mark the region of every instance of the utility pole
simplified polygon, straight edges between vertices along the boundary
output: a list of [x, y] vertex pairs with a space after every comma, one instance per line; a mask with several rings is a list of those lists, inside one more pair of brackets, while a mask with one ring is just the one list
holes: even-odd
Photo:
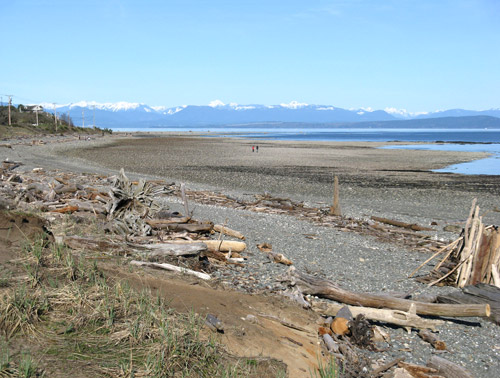
[[36, 120], [36, 126], [39, 126], [38, 111], [38, 105], [35, 106]]
[[68, 107], [67, 114], [67, 119], [68, 127], [72, 126], [69, 124], [71, 124], [70, 119], [70, 109], [71, 103]]
[[93, 127], [95, 130], [96, 125], [95, 127], [95, 105], [93, 105]]
[[54, 114], [55, 128], [56, 133], [57, 131], [57, 116], [56, 103], [53, 103], [54, 109]]
[[12, 95], [8, 95], [9, 99], [8, 108], [8, 125], [11, 126], [11, 107], [12, 99]]
[[85, 126], [84, 119], [85, 121], [84, 114], [84, 108], [82, 108], [82, 128], [86, 127]]

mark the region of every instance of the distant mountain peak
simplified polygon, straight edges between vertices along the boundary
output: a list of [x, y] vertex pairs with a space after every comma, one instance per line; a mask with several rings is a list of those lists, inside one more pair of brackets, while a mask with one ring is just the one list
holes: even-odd
[[[76, 120], [81, 120], [81, 124], [88, 124], [88, 116], [99, 125], [105, 127], [111, 127], [121, 125], [183, 126], [188, 125], [228, 125], [276, 122], [288, 123], [320, 123], [324, 124], [338, 123], [376, 122], [430, 118], [477, 116], [488, 116], [500, 118], [500, 109], [494, 109], [478, 111], [459, 109], [441, 110], [433, 112], [413, 112], [393, 107], [388, 107], [383, 110], [376, 110], [370, 107], [354, 108], [347, 109], [339, 108], [329, 105], [313, 105], [294, 100], [288, 103], [282, 103], [278, 105], [267, 105], [251, 104], [243, 105], [233, 102], [225, 103], [218, 99], [212, 101], [207, 105], [183, 105], [174, 107], [160, 106], [150, 106], [143, 103], [132, 102], [100, 103], [93, 101], [81, 101], [69, 104], [56, 104], [57, 114], [69, 112], [70, 116]], [[54, 112], [54, 103], [41, 103], [47, 112]]]
[[398, 109], [394, 107], [387, 107], [383, 110], [387, 113], [399, 118], [410, 118], [417, 117], [417, 116], [429, 114], [429, 112], [410, 112], [405, 109]]
[[301, 103], [297, 101], [294, 100], [289, 103], [281, 103], [280, 106], [285, 108], [292, 109], [297, 109], [309, 106], [309, 104], [305, 103]]
[[[67, 108], [71, 109], [76, 108], [87, 108], [91, 109], [94, 107], [99, 110], [118, 111], [134, 110], [142, 106], [143, 107], [146, 105], [142, 103], [133, 103], [121, 101], [122, 102], [109, 103], [101, 103], [94, 101], [85, 101], [83, 100], [78, 102], [65, 104], [55, 104], [56, 109], [63, 108]], [[49, 110], [54, 108], [54, 103], [45, 103], [39, 104], [44, 108]]]
[[207, 105], [210, 107], [214, 108], [219, 107], [223, 107], [227, 105], [221, 101], [217, 99], [212, 101]]

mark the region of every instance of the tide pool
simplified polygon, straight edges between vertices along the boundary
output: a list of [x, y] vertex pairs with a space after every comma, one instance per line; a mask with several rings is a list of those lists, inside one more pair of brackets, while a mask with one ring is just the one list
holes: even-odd
[[380, 147], [386, 149], [402, 149], [425, 150], [455, 151], [472, 152], [486, 152], [492, 154], [490, 157], [460, 164], [455, 164], [441, 169], [433, 170], [435, 172], [452, 173], [474, 175], [500, 175], [500, 144], [495, 143], [491, 144], [450, 144], [436, 144], [414, 145], [388, 146]]

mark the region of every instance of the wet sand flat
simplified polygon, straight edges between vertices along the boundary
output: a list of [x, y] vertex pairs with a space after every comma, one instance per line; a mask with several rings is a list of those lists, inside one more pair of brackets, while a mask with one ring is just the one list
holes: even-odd
[[[235, 138], [217, 138], [137, 134], [132, 137], [113, 137], [109, 143], [83, 144], [61, 152], [66, 156], [87, 161], [99, 166], [117, 170], [123, 167], [128, 172], [150, 175], [190, 183], [193, 187], [240, 193], [268, 193], [312, 202], [327, 203], [331, 201], [333, 176], [338, 175], [341, 185], [341, 203], [344, 213], [356, 216], [378, 215], [392, 217], [403, 220], [428, 222], [432, 220], [457, 221], [465, 218], [473, 198], [477, 197], [484, 209], [492, 210], [500, 206], [500, 176], [464, 175], [430, 172], [449, 165], [486, 157], [484, 153], [468, 153], [448, 151], [398, 150], [376, 148], [385, 145], [393, 145], [399, 143], [361, 142], [323, 142], [257, 141]], [[490, 210], [491, 221], [498, 221], [498, 213]], [[259, 152], [252, 152], [252, 145], [259, 145]]]

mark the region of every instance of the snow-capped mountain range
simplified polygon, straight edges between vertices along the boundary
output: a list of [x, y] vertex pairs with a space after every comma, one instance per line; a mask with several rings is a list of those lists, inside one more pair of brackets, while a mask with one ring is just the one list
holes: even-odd
[[[226, 104], [216, 99], [205, 106], [193, 105], [184, 105], [170, 108], [162, 106], [151, 106], [141, 103], [118, 102], [114, 103], [102, 103], [82, 101], [70, 104], [56, 105], [57, 113], [69, 114], [75, 125], [91, 126], [95, 122], [96, 126], [113, 128], [124, 127], [179, 126], [229, 125], [240, 124], [278, 122], [309, 123], [343, 123], [374, 122], [431, 118], [475, 116], [490, 116], [500, 118], [500, 108], [481, 111], [475, 111], [459, 109], [432, 112], [412, 113], [403, 109], [389, 108], [382, 110], [375, 110], [370, 108], [350, 109], [344, 109], [328, 105], [311, 105], [294, 101], [277, 105], [259, 105], [255, 104], [243, 105], [232, 103]], [[45, 110], [52, 113], [55, 106], [51, 103], [41, 103]]]

